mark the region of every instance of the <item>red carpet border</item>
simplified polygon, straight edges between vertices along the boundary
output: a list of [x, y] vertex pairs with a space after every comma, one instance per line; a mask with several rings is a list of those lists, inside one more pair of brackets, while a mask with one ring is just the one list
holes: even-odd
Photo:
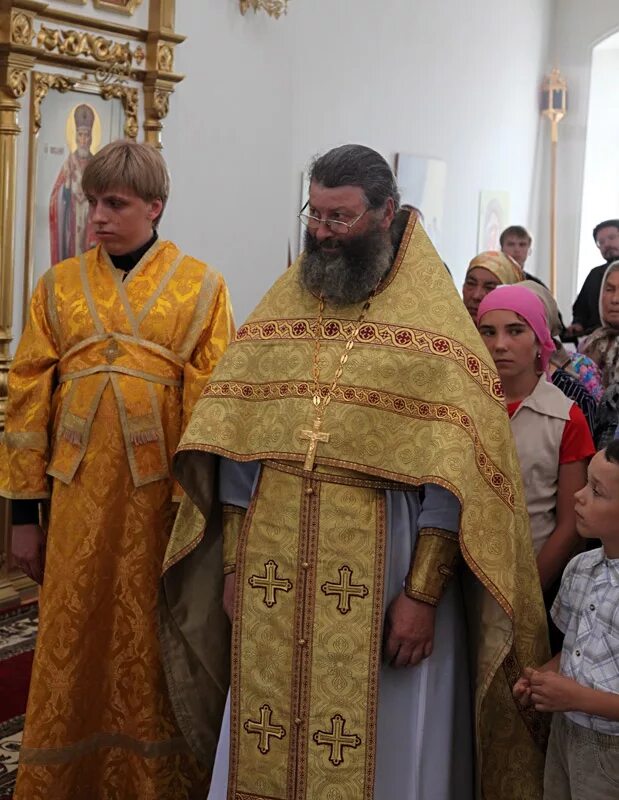
[[0, 614], [0, 800], [11, 797], [15, 781], [33, 658], [36, 636], [38, 616], [38, 604], [32, 603]]

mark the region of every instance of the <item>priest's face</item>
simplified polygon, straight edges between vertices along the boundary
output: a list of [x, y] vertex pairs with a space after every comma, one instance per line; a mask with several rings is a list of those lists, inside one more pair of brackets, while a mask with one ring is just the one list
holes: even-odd
[[119, 188], [100, 193], [94, 193], [87, 196], [90, 207], [91, 220], [95, 230], [96, 238], [110, 255], [121, 255], [132, 252], [142, 246], [151, 238], [155, 221], [162, 212], [162, 201], [158, 199], [150, 202], [145, 201], [128, 189]]
[[369, 209], [363, 190], [357, 186], [347, 186], [328, 188], [313, 181], [310, 187], [308, 210], [309, 220], [305, 236], [305, 252], [301, 265], [300, 280], [304, 287], [335, 305], [348, 305], [366, 300], [390, 268], [393, 260], [393, 247], [389, 234], [389, 228], [394, 215], [394, 203], [390, 198], [382, 209]]

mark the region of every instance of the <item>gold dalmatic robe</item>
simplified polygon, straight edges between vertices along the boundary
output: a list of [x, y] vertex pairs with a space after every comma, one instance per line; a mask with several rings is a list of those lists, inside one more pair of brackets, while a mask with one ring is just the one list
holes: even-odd
[[[486, 800], [541, 800], [546, 721], [512, 701], [511, 688], [524, 666], [542, 663], [548, 656], [544, 612], [519, 471], [500, 384], [492, 362], [445, 269], [420, 226], [410, 219], [392, 269], [378, 290], [362, 324], [355, 330], [360, 307], [327, 308], [320, 326], [317, 299], [300, 287], [298, 265], [286, 271], [243, 325], [198, 402], [177, 453], [175, 473], [201, 513], [184, 500], [167, 550], [160, 612], [167, 674], [180, 725], [206, 763], [212, 762], [227, 688], [226, 646], [217, 637], [226, 633], [217, 596], [225, 563], [236, 562], [236, 608], [232, 633], [229, 800], [372, 799], [374, 791], [377, 698], [379, 694], [385, 551], [385, 490], [412, 490], [428, 482], [448, 489], [461, 503], [459, 542], [464, 565], [470, 652], [474, 681], [477, 797]], [[260, 478], [248, 511], [223, 508], [226, 540], [237, 528], [238, 544], [232, 557], [222, 542], [207, 479], [214, 453], [236, 461], [262, 461]], [[314, 421], [312, 365], [315, 335], [321, 339], [321, 394], [333, 393], [323, 418], [314, 471], [303, 469]], [[355, 342], [336, 388], [330, 387], [348, 337]]]
[[50, 500], [45, 577], [40, 597], [40, 621], [15, 800], [159, 800], [191, 797], [204, 778], [176, 724], [166, 688], [156, 630], [156, 596], [162, 562], [179, 497], [170, 475], [171, 457], [194, 404], [231, 337], [233, 322], [224, 279], [204, 264], [184, 254], [171, 242], [156, 242], [124, 279], [100, 247], [55, 266], [42, 277], [32, 299], [30, 315], [9, 375], [9, 400], [6, 429], [0, 449], [0, 493], [7, 498]]

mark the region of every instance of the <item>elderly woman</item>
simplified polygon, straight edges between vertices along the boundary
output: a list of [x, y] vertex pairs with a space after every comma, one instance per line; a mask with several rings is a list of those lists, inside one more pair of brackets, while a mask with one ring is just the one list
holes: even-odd
[[[543, 303], [546, 313], [546, 319], [555, 348], [548, 365], [548, 374], [552, 383], [564, 393], [566, 397], [577, 403], [584, 415], [593, 434], [598, 401], [603, 393], [599, 369], [589, 358], [579, 353], [568, 353], [559, 339], [561, 328], [558, 305], [548, 289], [535, 281], [525, 280], [519, 285], [533, 292]], [[597, 397], [593, 395], [591, 388], [595, 389]]]
[[583, 353], [589, 356], [599, 367], [602, 373], [602, 380], [604, 388], [619, 383], [619, 261], [614, 261], [607, 268], [603, 278], [599, 300], [599, 310], [602, 323], [600, 327], [593, 331], [585, 341], [581, 349]]
[[518, 283], [524, 280], [524, 272], [517, 262], [509, 256], [499, 251], [485, 251], [474, 257], [469, 264], [465, 278], [462, 291], [463, 301], [472, 318], [476, 321], [479, 306], [484, 297], [500, 285], [506, 285]]
[[600, 449], [606, 446], [618, 434], [619, 410], [619, 261], [614, 261], [607, 267], [603, 279], [599, 299], [599, 310], [602, 323], [600, 327], [593, 331], [585, 341], [582, 347], [583, 352], [589, 355], [599, 366], [602, 373], [602, 380], [605, 391], [599, 406], [594, 432], [596, 445]]

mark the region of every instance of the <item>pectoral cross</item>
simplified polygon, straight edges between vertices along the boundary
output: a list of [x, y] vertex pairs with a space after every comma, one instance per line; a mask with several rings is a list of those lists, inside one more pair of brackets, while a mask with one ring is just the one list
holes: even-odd
[[309, 440], [309, 444], [304, 464], [304, 469], [308, 471], [313, 471], [316, 454], [317, 446], [319, 442], [328, 442], [330, 439], [330, 434], [321, 431], [322, 421], [321, 416], [317, 416], [314, 421], [313, 430], [301, 430], [300, 438]]

